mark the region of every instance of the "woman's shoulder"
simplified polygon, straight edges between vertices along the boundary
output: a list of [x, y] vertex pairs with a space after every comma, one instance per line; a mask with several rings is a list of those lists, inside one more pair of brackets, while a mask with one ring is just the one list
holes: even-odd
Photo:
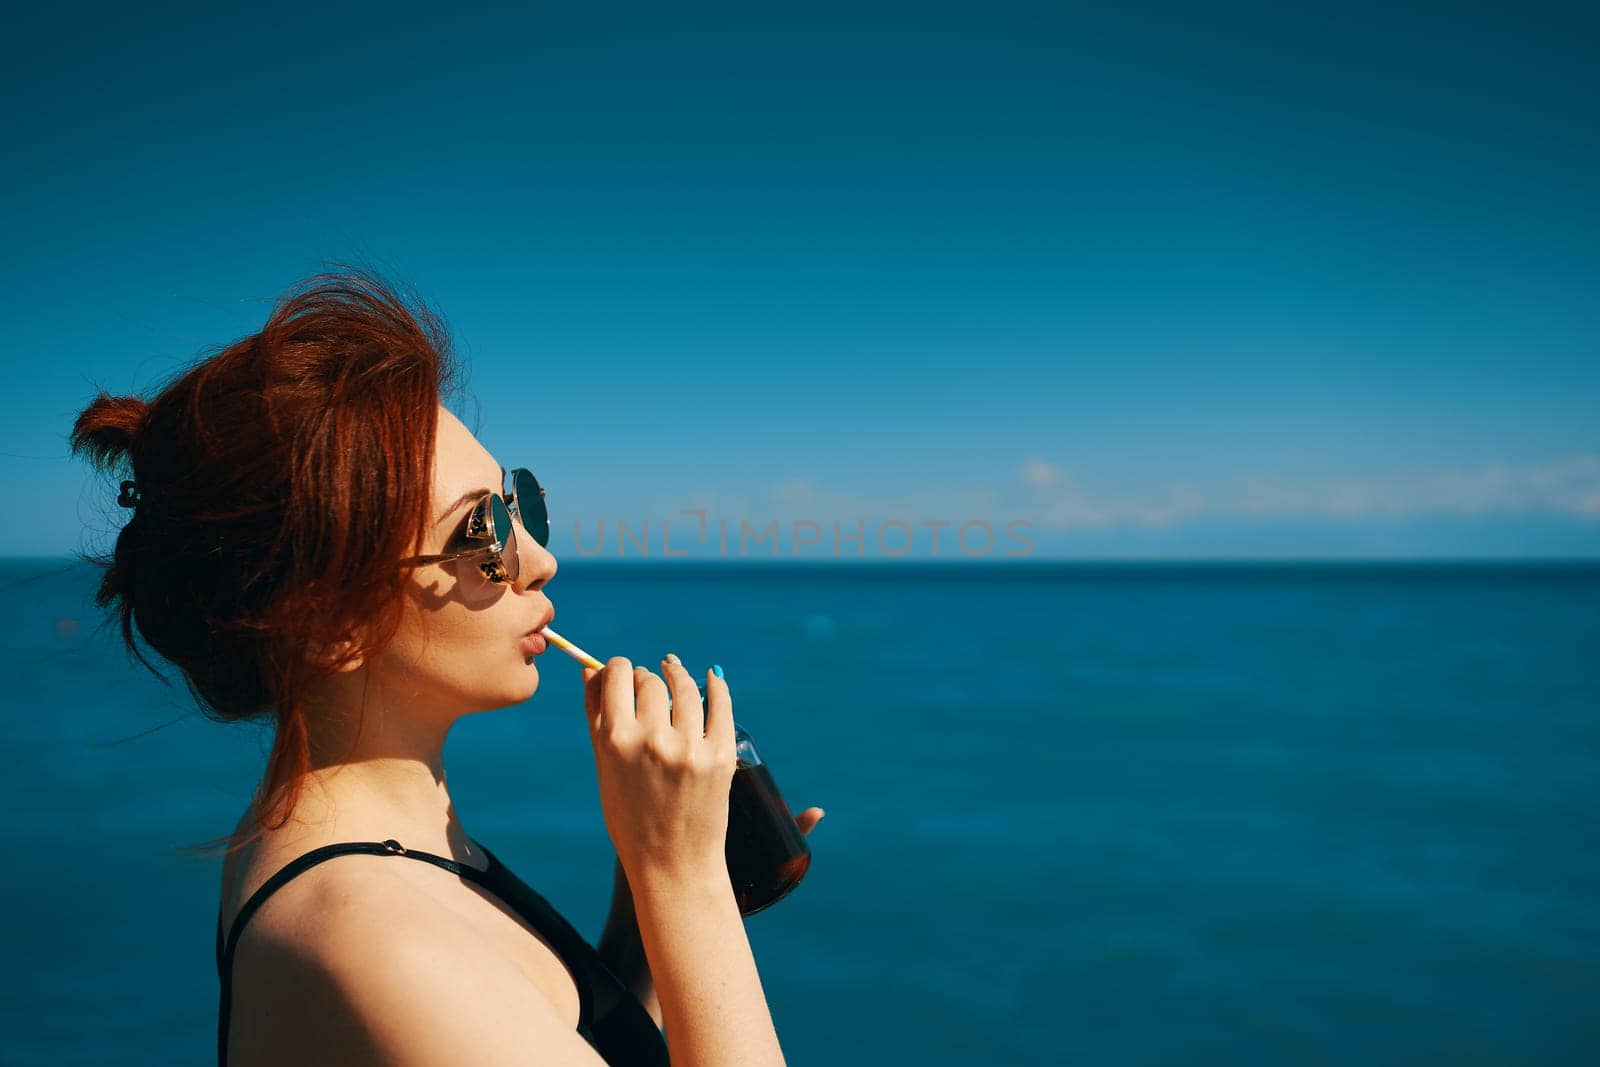
[[[553, 977], [557, 999], [576, 1009], [577, 997], [563, 963], [541, 942], [532, 943], [526, 928], [508, 915], [499, 904], [462, 877], [431, 862], [411, 861], [382, 850], [334, 852], [299, 870], [266, 893], [236, 931], [240, 914], [274, 877], [297, 860], [326, 846], [353, 843], [381, 845], [370, 824], [268, 832], [230, 857], [223, 867], [219, 916], [224, 937], [236, 937], [231, 969], [235, 983], [250, 981], [246, 974], [277, 959], [344, 973], [353, 961], [346, 954], [385, 937], [444, 938], [478, 955], [508, 956], [535, 978]], [[460, 861], [478, 869], [476, 856]]]
[[[246, 845], [226, 857], [221, 873], [219, 914], [225, 931], [230, 931], [240, 911], [273, 877], [300, 858], [326, 846], [358, 842], [375, 844], [390, 836], [404, 837], [408, 828], [378, 817], [335, 818], [331, 802], [318, 794], [303, 795], [290, 820], [277, 827], [263, 830]], [[404, 877], [407, 873], [383, 862], [386, 856], [354, 852], [327, 856], [299, 871], [269, 893], [247, 922], [240, 939], [257, 928], [278, 933], [292, 932], [343, 898], [370, 899], [374, 907], [381, 902], [373, 894], [400, 891], [418, 880]], [[236, 835], [248, 827], [253, 809], [247, 808], [235, 828]], [[386, 832], [373, 835], [373, 827], [386, 827]]]
[[[315, 935], [319, 924], [348, 920], [362, 911], [385, 911], [418, 906], [416, 889], [394, 866], [383, 863], [381, 856], [355, 853], [331, 856], [304, 869], [276, 887], [261, 901], [239, 934], [241, 952], [245, 941], [290, 940]], [[265, 839], [229, 857], [223, 868], [219, 917], [225, 933], [232, 930], [242, 909], [274, 876], [298, 858], [320, 847], [337, 842], [303, 838], [293, 841]]]
[[[248, 921], [234, 960], [234, 1016], [230, 1048], [250, 1048], [270, 1062], [355, 1062], [399, 1062], [425, 1048], [440, 1058], [404, 1062], [446, 1062], [451, 1041], [471, 1041], [478, 1062], [525, 1062], [497, 1057], [518, 1047], [502, 1034], [496, 1037], [497, 1056], [490, 1056], [483, 1037], [507, 1017], [527, 1020], [515, 1037], [541, 1042], [523, 1046], [565, 1050], [566, 1057], [551, 1062], [592, 1063], [567, 1016], [576, 1012], [560, 1011], [549, 995], [457, 909], [426, 879], [457, 877], [430, 864], [397, 862], [391, 857], [354, 854], [316, 864], [279, 888]], [[242, 872], [245, 891], [306, 850], [302, 845], [253, 857], [253, 867]], [[283, 1019], [299, 1020], [289, 1031], [280, 1024]]]

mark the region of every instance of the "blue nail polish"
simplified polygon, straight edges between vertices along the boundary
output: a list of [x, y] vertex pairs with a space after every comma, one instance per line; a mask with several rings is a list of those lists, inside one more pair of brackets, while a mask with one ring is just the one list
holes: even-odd
[[716, 664], [713, 664], [713, 672], [719, 679], [724, 678], [724, 672], [720, 665]]

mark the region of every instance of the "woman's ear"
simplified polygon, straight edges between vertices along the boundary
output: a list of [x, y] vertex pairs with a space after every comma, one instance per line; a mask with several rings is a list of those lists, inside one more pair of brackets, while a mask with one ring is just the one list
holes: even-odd
[[360, 669], [365, 666], [365, 656], [357, 639], [349, 637], [331, 643], [313, 642], [311, 648], [311, 655], [318, 666], [332, 673], [349, 673]]
[[334, 647], [338, 657], [334, 667], [336, 673], [346, 673], [358, 670], [365, 666], [365, 657], [354, 641], [341, 641]]

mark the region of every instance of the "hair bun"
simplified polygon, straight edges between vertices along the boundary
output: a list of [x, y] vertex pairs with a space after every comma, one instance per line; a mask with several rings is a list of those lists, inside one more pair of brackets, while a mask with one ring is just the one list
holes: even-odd
[[143, 399], [133, 396], [113, 397], [102, 391], [76, 419], [71, 437], [71, 448], [74, 453], [86, 455], [100, 468], [108, 468], [131, 456], [134, 444], [150, 414], [150, 407]]

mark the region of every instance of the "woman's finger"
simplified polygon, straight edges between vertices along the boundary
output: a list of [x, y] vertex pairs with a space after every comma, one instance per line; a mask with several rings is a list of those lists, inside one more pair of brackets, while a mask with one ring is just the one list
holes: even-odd
[[618, 735], [631, 732], [635, 726], [632, 715], [628, 713], [633, 707], [632, 665], [625, 657], [615, 656], [608, 660], [604, 669], [598, 673], [600, 680], [598, 693], [590, 691], [596, 704], [593, 710], [595, 731], [597, 735]]
[[671, 716], [673, 729], [681, 733], [692, 741], [699, 742], [705, 734], [705, 722], [701, 696], [692, 678], [676, 655], [669, 653], [662, 661], [662, 672], [670, 688], [671, 696]]
[[704, 726], [705, 736], [720, 759], [725, 759], [727, 768], [735, 767], [736, 744], [731, 694], [724, 679], [716, 674], [716, 667], [706, 673], [704, 712]]
[[822, 807], [811, 807], [801, 812], [795, 817], [797, 825], [803, 835], [808, 835], [822, 819], [826, 813]]
[[665, 682], [658, 676], [642, 667], [635, 667], [633, 671], [633, 683], [636, 718], [639, 726], [647, 736], [662, 728], [670, 728], [669, 709], [669, 694]]

